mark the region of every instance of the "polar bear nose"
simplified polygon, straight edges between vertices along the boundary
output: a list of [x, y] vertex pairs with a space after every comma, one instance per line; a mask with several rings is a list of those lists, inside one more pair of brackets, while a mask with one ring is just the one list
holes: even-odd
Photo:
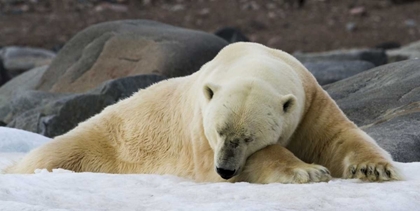
[[220, 168], [216, 168], [217, 172], [222, 178], [227, 180], [228, 179], [232, 178], [235, 174], [236, 170], [232, 170]]

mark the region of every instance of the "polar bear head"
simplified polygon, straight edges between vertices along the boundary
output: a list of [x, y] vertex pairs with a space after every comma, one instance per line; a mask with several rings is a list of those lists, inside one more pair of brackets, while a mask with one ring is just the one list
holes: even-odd
[[243, 167], [248, 157], [255, 152], [269, 145], [275, 144], [284, 139], [288, 139], [291, 134], [288, 128], [292, 118], [296, 118], [295, 112], [297, 105], [297, 99], [293, 94], [281, 95], [264, 81], [252, 78], [245, 78], [221, 85], [214, 83], [207, 83], [203, 88], [203, 94], [208, 103], [205, 106], [203, 118], [203, 124], [206, 137], [210, 145], [214, 152], [214, 162], [217, 173], [224, 179], [228, 179], [238, 174]]

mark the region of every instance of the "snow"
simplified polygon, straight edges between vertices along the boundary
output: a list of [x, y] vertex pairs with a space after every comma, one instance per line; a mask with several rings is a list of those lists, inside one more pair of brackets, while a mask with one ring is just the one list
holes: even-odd
[[[366, 183], [356, 180], [349, 180], [335, 179], [327, 183], [318, 183], [297, 185], [287, 184], [269, 184], [265, 185], [244, 183], [197, 183], [190, 180], [168, 175], [121, 175], [94, 173], [76, 173], [65, 170], [58, 169], [51, 173], [41, 169], [34, 175], [24, 175], [0, 174], [0, 210], [126, 210], [243, 210], [356, 210], [360, 211], [367, 210], [420, 210], [420, 162], [413, 163], [396, 163], [406, 177], [405, 181], [378, 183]], [[0, 127], [0, 140], [8, 145], [0, 143], [0, 169], [17, 160], [26, 153], [13, 151], [22, 151], [22, 147], [14, 146], [13, 143], [34, 147], [49, 140], [38, 135]]]
[[32, 149], [37, 147], [47, 142], [51, 139], [38, 134], [33, 133], [17, 129], [4, 127], [0, 127], [0, 152], [27, 152]]

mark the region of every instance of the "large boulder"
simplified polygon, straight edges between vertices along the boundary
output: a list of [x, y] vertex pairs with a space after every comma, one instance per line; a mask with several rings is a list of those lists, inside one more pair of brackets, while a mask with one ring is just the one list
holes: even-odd
[[336, 101], [347, 116], [373, 137], [374, 137], [381, 146], [390, 152], [397, 161], [405, 162], [420, 161], [420, 132], [419, 128], [420, 122], [420, 60], [409, 60], [401, 62], [393, 63], [375, 68], [352, 77], [335, 83], [324, 86], [327, 91]]
[[56, 58], [52, 63], [41, 80], [37, 90], [43, 91], [80, 93], [92, 89], [105, 81], [117, 78], [142, 74], [158, 74], [169, 78], [188, 75], [196, 71], [205, 63], [213, 58], [227, 43], [222, 39], [209, 33], [181, 28], [153, 21], [143, 20], [123, 20], [98, 24], [90, 27], [78, 33], [61, 49]]
[[375, 65], [375, 66], [379, 66], [387, 63], [387, 55], [383, 50], [379, 49], [351, 49], [349, 50], [337, 50], [325, 52], [313, 53], [295, 53], [294, 55], [297, 59], [303, 63], [311, 62], [330, 61], [366, 61], [371, 63]]
[[320, 85], [324, 85], [338, 81], [347, 78], [375, 67], [372, 63], [364, 61], [321, 61], [317, 62], [307, 62], [303, 64], [315, 77]]
[[8, 123], [8, 127], [17, 128], [41, 134], [48, 137], [54, 137], [65, 133], [73, 128], [79, 123], [98, 113], [107, 106], [115, 103], [120, 100], [128, 97], [140, 89], [145, 88], [165, 78], [159, 75], [139, 75], [129, 77], [121, 78], [105, 82], [98, 87], [86, 93], [79, 94], [51, 93], [39, 91], [28, 91], [22, 93], [3, 108], [0, 108], [0, 112], [3, 110], [4, 122]]

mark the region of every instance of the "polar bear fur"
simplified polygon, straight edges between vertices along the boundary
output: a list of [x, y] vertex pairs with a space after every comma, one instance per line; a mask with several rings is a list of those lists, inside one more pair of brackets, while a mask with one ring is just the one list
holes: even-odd
[[256, 183], [299, 183], [328, 181], [331, 177], [354, 178], [370, 181], [383, 181], [400, 179], [398, 172], [393, 166], [391, 156], [378, 146], [376, 142], [348, 119], [305, 67], [292, 56], [284, 52], [253, 43], [236, 43], [227, 46], [213, 59], [192, 75], [162, 81], [136, 93], [132, 96], [106, 108], [102, 112], [80, 124], [71, 131], [32, 151], [16, 164], [5, 170], [9, 173], [33, 173], [35, 169], [45, 168], [50, 171], [55, 168], [62, 168], [79, 172], [132, 173], [155, 174], [170, 174], [205, 182], [232, 181], [244, 181]]

